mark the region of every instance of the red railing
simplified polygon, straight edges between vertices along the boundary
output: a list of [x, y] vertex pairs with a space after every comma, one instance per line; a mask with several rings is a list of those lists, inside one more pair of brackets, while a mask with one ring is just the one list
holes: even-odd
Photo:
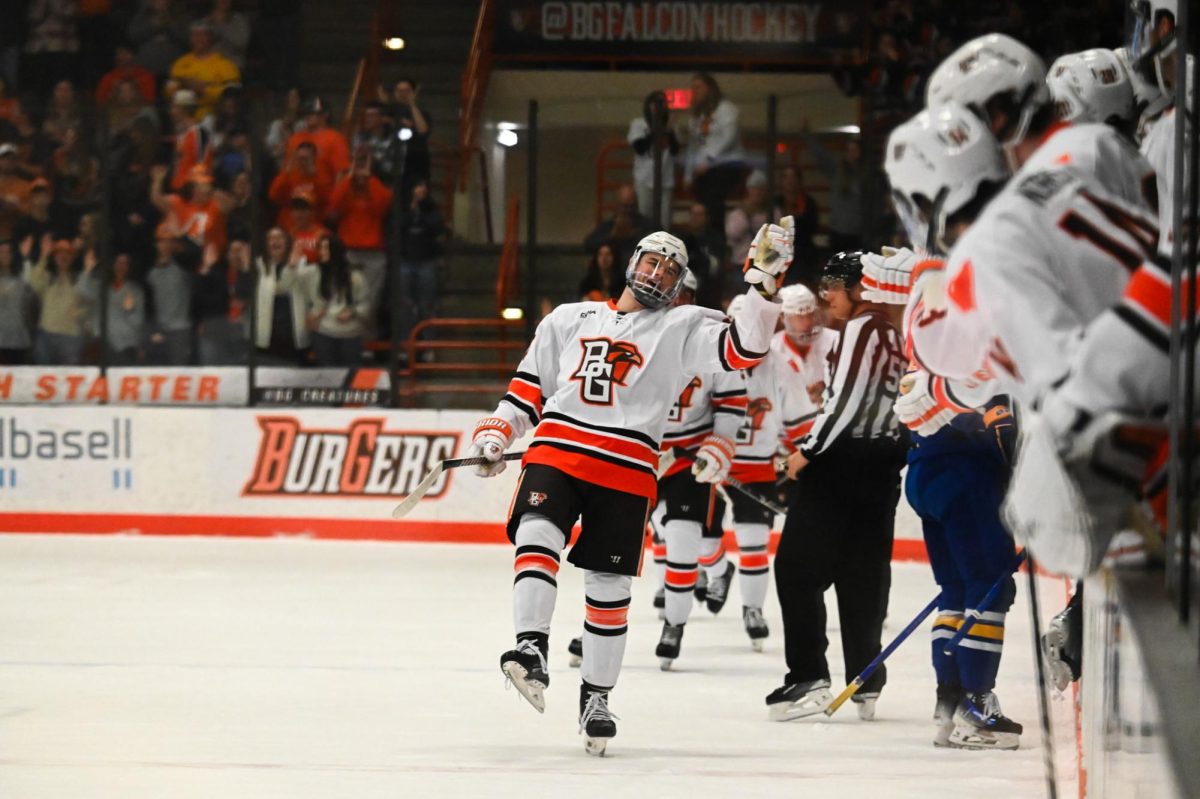
[[[397, 372], [397, 394], [406, 403], [422, 395], [437, 393], [501, 395], [526, 346], [524, 336], [525, 324], [523, 320], [452, 318], [436, 318], [422, 321], [413, 328], [405, 345], [409, 365]], [[440, 380], [436, 377], [457, 376], [488, 379], [472, 379], [467, 382]], [[451, 362], [442, 361], [438, 358], [451, 353], [469, 357]], [[457, 337], [451, 339], [422, 337], [426, 334], [450, 333]], [[474, 336], [468, 335], [468, 331], [477, 331]]]
[[498, 316], [511, 305], [518, 291], [520, 242], [519, 244], [520, 201], [518, 195], [514, 193], [509, 198], [506, 209], [505, 232], [498, 266], [496, 282], [496, 311]]

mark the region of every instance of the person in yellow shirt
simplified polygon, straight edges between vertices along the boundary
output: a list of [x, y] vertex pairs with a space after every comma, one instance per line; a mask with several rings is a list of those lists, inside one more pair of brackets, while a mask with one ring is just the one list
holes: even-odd
[[192, 24], [190, 28], [191, 51], [175, 61], [170, 69], [170, 78], [181, 86], [194, 91], [200, 100], [194, 117], [199, 121], [211, 112], [226, 86], [240, 82], [240, 71], [234, 63], [214, 49], [215, 36], [208, 22], [202, 20]]

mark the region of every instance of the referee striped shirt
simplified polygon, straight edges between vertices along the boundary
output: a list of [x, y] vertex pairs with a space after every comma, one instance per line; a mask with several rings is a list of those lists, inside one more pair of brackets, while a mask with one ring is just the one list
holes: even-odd
[[884, 312], [875, 308], [866, 308], [848, 320], [830, 357], [832, 370], [822, 409], [809, 432], [800, 443], [799, 450], [810, 460], [818, 458], [842, 439], [899, 439], [899, 424], [893, 409], [906, 362], [901, 334], [890, 322]]

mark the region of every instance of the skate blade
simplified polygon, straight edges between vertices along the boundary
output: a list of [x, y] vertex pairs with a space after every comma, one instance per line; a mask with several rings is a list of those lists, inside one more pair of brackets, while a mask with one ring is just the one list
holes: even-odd
[[751, 639], [750, 643], [753, 651], [760, 653], [764, 651], [764, 639]]
[[941, 723], [935, 721], [936, 733], [933, 741], [933, 745], [938, 748], [951, 748], [950, 737], [953, 730], [953, 724]]
[[598, 757], [604, 757], [606, 752], [606, 748], [610, 738], [586, 737], [584, 743], [587, 754]]
[[869, 704], [865, 703], [856, 703], [857, 714], [860, 720], [869, 722], [875, 720], [875, 708], [874, 703]]
[[661, 657], [659, 658], [660, 664], [660, 669], [665, 672], [671, 670], [674, 659], [670, 658]]
[[787, 722], [823, 713], [833, 701], [833, 694], [828, 690], [823, 689], [818, 692], [796, 702], [790, 703], [779, 703], [769, 706], [769, 719], [773, 721]]
[[510, 682], [523, 697], [540, 713], [544, 713], [545, 709], [544, 691], [545, 687], [538, 681], [526, 681], [527, 670], [518, 663], [509, 661], [501, 666], [502, 671], [508, 678]]
[[569, 667], [573, 668], [577, 668], [581, 666], [582, 661], [582, 657], [577, 655], [571, 654], [569, 657]]
[[983, 733], [976, 731], [964, 731], [957, 727], [949, 737], [949, 747], [970, 750], [1001, 750], [1010, 751], [1019, 749], [1019, 735], [1014, 733]]

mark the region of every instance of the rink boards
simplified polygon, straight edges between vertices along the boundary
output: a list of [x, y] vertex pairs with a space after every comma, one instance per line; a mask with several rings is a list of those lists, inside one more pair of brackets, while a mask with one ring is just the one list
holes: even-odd
[[[519, 470], [513, 467], [497, 478], [483, 480], [464, 470], [448, 470], [406, 519], [391, 520], [390, 511], [440, 459], [464, 455], [479, 411], [351, 409], [280, 409], [6, 405], [0, 409], [0, 528], [12, 532], [122, 533], [251, 536], [294, 535], [333, 539], [499, 542]], [[903, 501], [897, 515], [895, 557], [902, 559], [925, 559], [918, 521]]]

